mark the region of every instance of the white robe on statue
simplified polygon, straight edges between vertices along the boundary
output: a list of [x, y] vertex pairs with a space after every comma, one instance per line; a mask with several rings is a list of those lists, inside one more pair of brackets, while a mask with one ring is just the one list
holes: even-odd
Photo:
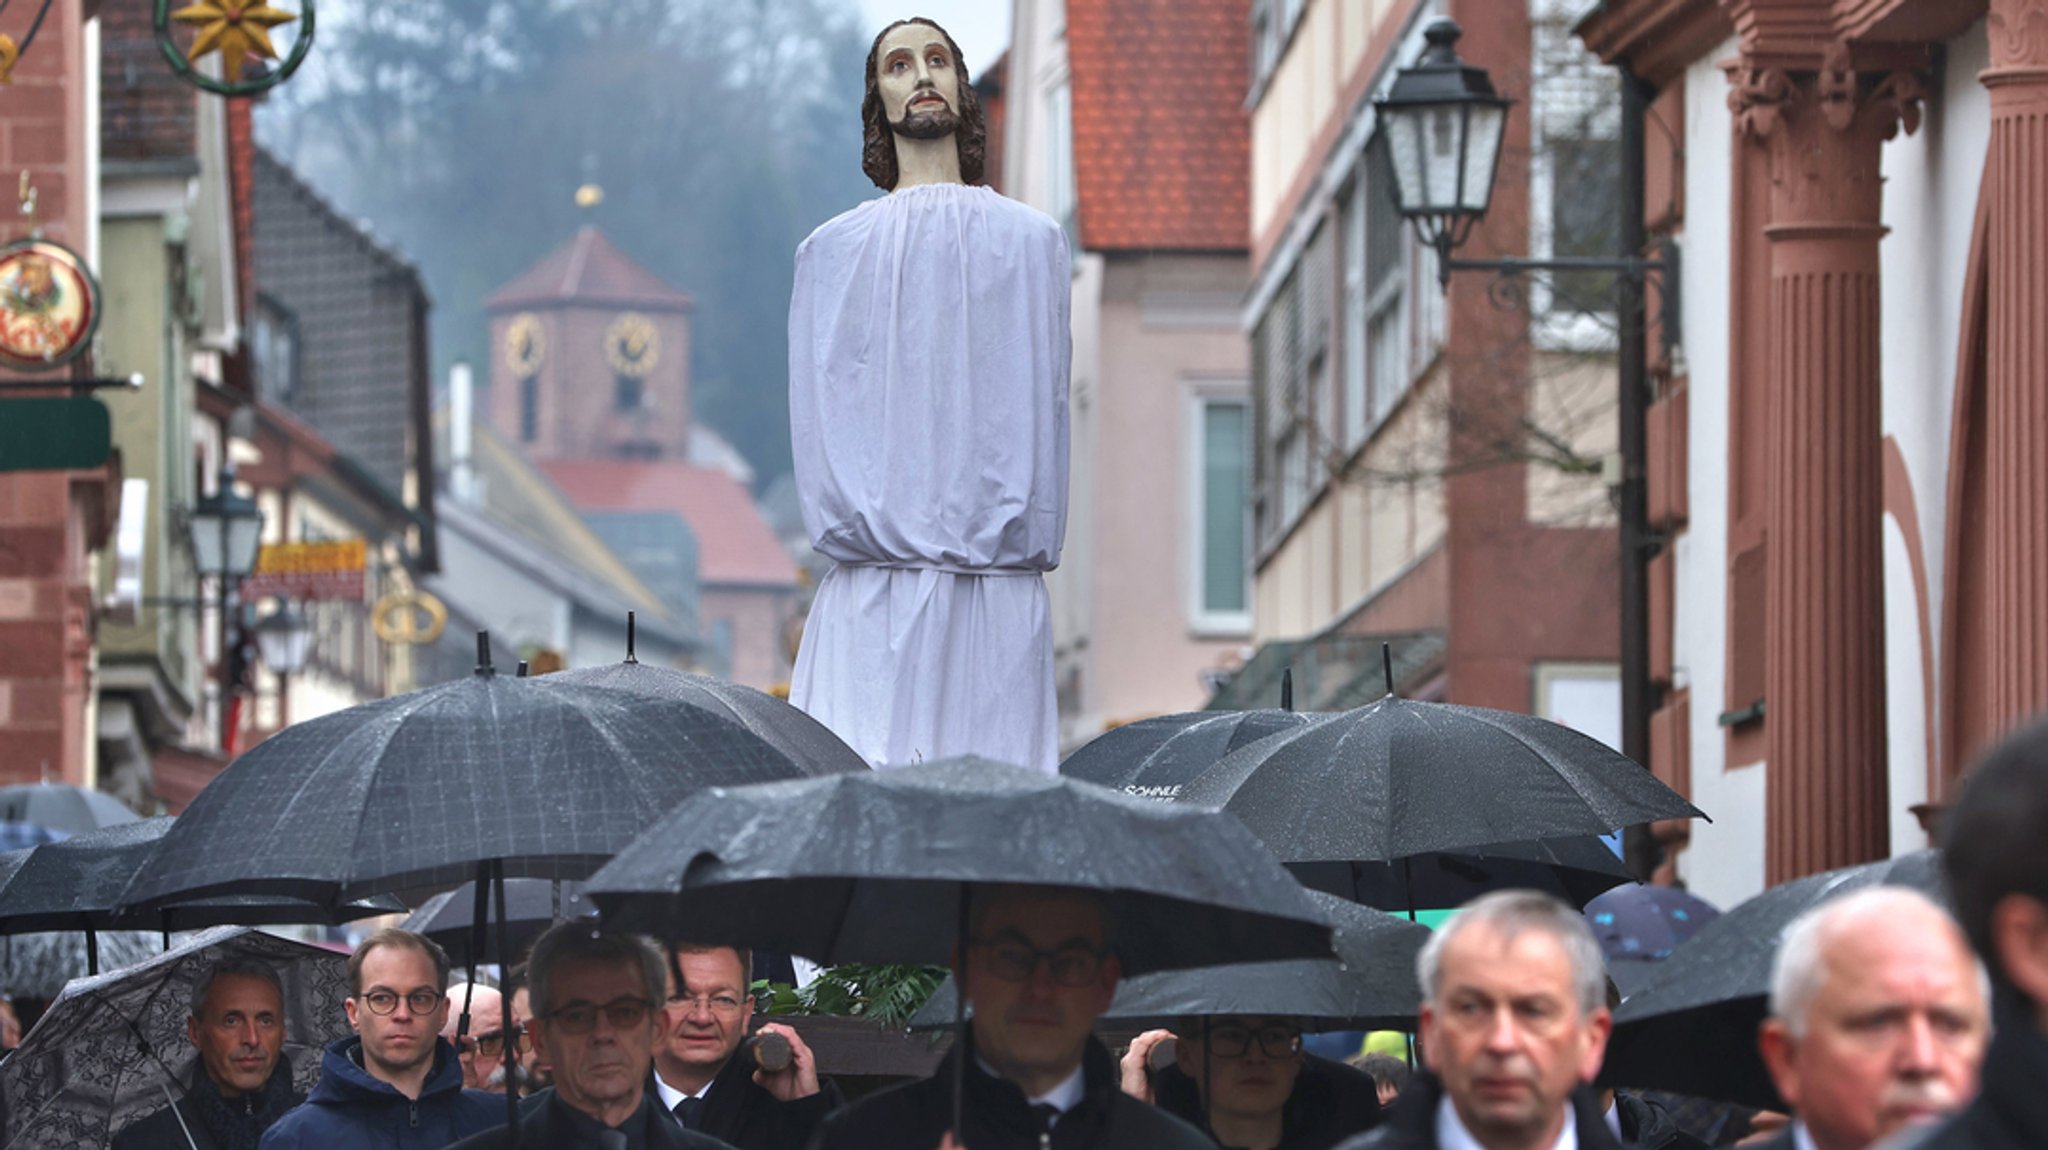
[[822, 225], [799, 247], [789, 325], [791, 410], [795, 473], [812, 545], [838, 565], [822, 581], [810, 612], [792, 681], [791, 699], [875, 765], [897, 766], [969, 753], [1050, 772], [1057, 769], [1058, 744], [1050, 615], [1042, 574], [1059, 563], [1067, 506], [1070, 259], [1066, 235], [1050, 217], [984, 188], [950, 184], [912, 187], [868, 202]]

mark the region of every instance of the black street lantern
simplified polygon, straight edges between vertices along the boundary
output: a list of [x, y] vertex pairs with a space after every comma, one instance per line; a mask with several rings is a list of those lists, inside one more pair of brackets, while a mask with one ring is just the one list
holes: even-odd
[[253, 630], [262, 661], [269, 670], [280, 677], [294, 675], [302, 670], [308, 658], [313, 632], [310, 622], [287, 602], [280, 601], [278, 609], [255, 624]]
[[1375, 103], [1391, 173], [1397, 210], [1415, 226], [1419, 238], [1447, 264], [1451, 251], [1464, 243], [1474, 225], [1485, 216], [1492, 194], [1511, 101], [1497, 94], [1485, 69], [1465, 65], [1454, 49], [1463, 32], [1454, 21], [1438, 19], [1425, 30], [1426, 48], [1414, 66], [1399, 70], [1387, 95]]
[[263, 516], [254, 501], [235, 492], [233, 469], [225, 467], [220, 474], [217, 491], [200, 499], [189, 514], [188, 537], [195, 567], [201, 577], [222, 577], [235, 582], [254, 571], [259, 553]]

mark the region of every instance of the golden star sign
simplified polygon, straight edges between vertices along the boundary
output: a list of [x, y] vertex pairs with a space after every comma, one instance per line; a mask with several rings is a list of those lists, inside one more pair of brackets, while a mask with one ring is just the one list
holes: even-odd
[[263, 0], [198, 0], [190, 6], [173, 13], [172, 19], [180, 23], [199, 26], [199, 33], [187, 57], [194, 61], [216, 50], [221, 54], [225, 79], [231, 82], [238, 80], [249, 55], [275, 60], [278, 56], [267, 29], [297, 20], [296, 16], [270, 6]]

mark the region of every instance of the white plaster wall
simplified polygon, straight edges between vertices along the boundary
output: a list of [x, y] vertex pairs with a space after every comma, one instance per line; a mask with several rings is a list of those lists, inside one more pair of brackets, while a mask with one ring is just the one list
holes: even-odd
[[[1938, 87], [1926, 104], [1924, 122], [1916, 134], [1897, 138], [1885, 147], [1884, 222], [1892, 229], [1881, 245], [1882, 303], [1883, 433], [1895, 441], [1906, 466], [1920, 530], [1918, 544], [1926, 565], [1928, 637], [1938, 640], [1945, 576], [1946, 505], [1956, 365], [1969, 251], [1990, 127], [1989, 95], [1976, 76], [1989, 65], [1986, 26], [1981, 22], [1948, 44]], [[1928, 713], [1926, 680], [1920, 614], [1903, 523], [1888, 515], [1885, 530], [1885, 609], [1891, 841], [1893, 852], [1920, 849], [1927, 841], [1909, 807], [1927, 799], [1927, 747], [1937, 717]]]
[[1725, 691], [1728, 506], [1730, 299], [1732, 124], [1726, 101], [1727, 80], [1716, 63], [1736, 54], [1733, 40], [1693, 64], [1685, 78], [1686, 215], [1683, 242], [1684, 353], [1689, 369], [1689, 525], [1675, 543], [1674, 674], [1678, 685], [1691, 688], [1692, 801], [1715, 821], [1696, 821], [1690, 847], [1678, 857], [1681, 874], [1696, 894], [1725, 909], [1764, 888], [1764, 766], [1725, 763], [1726, 734], [1717, 721]]

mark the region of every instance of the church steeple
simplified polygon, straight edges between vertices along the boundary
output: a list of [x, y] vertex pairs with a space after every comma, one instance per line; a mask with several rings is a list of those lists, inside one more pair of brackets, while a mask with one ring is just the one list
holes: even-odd
[[689, 340], [693, 300], [621, 251], [595, 225], [586, 225], [572, 239], [484, 301], [491, 320], [493, 344], [489, 417], [494, 428], [536, 458], [686, 458], [690, 431]]

